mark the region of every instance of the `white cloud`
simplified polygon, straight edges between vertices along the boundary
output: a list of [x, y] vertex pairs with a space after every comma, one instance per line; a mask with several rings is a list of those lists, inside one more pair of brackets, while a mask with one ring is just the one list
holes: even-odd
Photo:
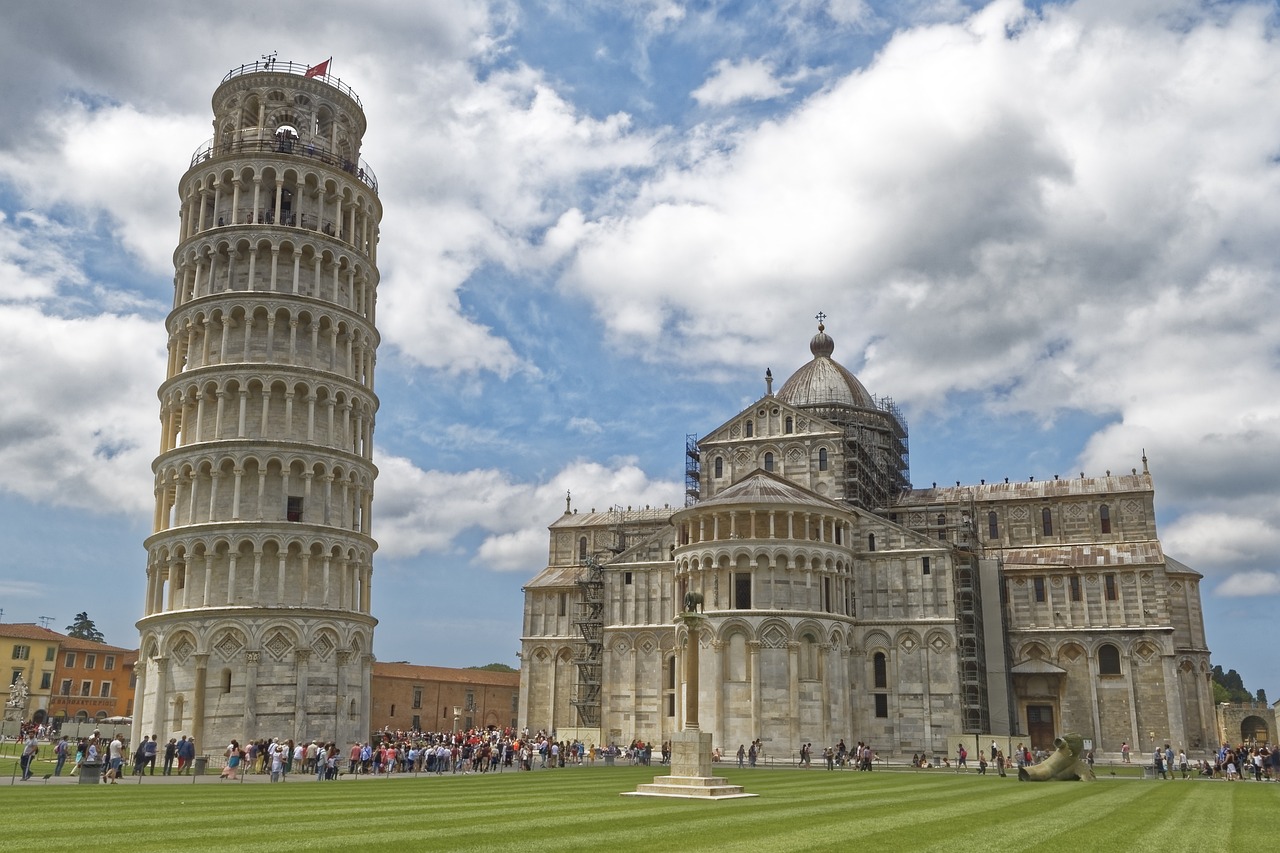
[[36, 598], [44, 593], [46, 585], [43, 581], [24, 581], [5, 578], [0, 580], [0, 594], [11, 599], [25, 599]]
[[1218, 586], [1214, 591], [1215, 595], [1226, 597], [1237, 597], [1252, 598], [1260, 596], [1280, 595], [1280, 573], [1260, 571], [1252, 571], [1234, 574]]
[[79, 101], [71, 101], [59, 112], [45, 114], [43, 138], [54, 141], [52, 145], [28, 147], [6, 156], [0, 151], [0, 175], [13, 182], [30, 199], [38, 199], [43, 208], [61, 203], [92, 214], [101, 211], [110, 221], [110, 227], [125, 248], [142, 259], [151, 273], [171, 272], [173, 247], [178, 233], [178, 203], [175, 191], [177, 172], [202, 139], [191, 136], [203, 122], [188, 115], [146, 115], [129, 105], [92, 108]]
[[593, 435], [600, 434], [603, 430], [600, 424], [593, 419], [588, 417], [571, 417], [567, 424], [567, 429], [586, 435]]
[[378, 169], [386, 203], [380, 261], [386, 275], [380, 288], [381, 326], [385, 340], [418, 365], [457, 371], [489, 370], [505, 378], [517, 371], [532, 372], [508, 342], [463, 313], [457, 293], [485, 263], [531, 273], [558, 260], [558, 252], [541, 244], [544, 233], [578, 205], [590, 204], [597, 181], [617, 182], [626, 169], [648, 166], [654, 158], [652, 134], [634, 132], [629, 116], [619, 112], [597, 120], [580, 112], [533, 70], [522, 67], [477, 79], [466, 64], [437, 67], [428, 97], [419, 96], [416, 108], [378, 125], [381, 148], [391, 154]]
[[776, 79], [774, 69], [768, 61], [758, 59], [735, 62], [723, 59], [716, 63], [712, 75], [697, 89], [690, 94], [702, 106], [725, 106], [746, 100], [755, 101], [772, 99], [786, 94], [791, 90]]
[[546, 563], [548, 537], [547, 526], [565, 510], [566, 493], [572, 492], [575, 504], [605, 507], [624, 502], [630, 505], [666, 505], [682, 494], [678, 483], [650, 479], [631, 459], [619, 459], [609, 465], [586, 461], [574, 461], [543, 483], [516, 482], [499, 470], [479, 469], [458, 473], [423, 470], [404, 457], [377, 455], [379, 473], [375, 506], [377, 536], [382, 556], [401, 558], [453, 552], [464, 534], [478, 531], [482, 537], [474, 563], [490, 570], [534, 573]]
[[147, 406], [164, 374], [163, 331], [152, 318], [106, 315], [73, 319], [49, 317], [33, 307], [0, 306], [0, 395], [7, 403], [0, 410], [0, 488], [39, 503], [98, 511], [146, 512], [151, 508], [152, 478], [149, 466], [156, 449], [158, 402]]

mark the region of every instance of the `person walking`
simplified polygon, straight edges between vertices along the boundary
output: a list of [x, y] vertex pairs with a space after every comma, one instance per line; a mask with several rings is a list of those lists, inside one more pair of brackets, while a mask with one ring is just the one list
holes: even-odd
[[56, 762], [53, 776], [61, 776], [69, 748], [68, 737], [64, 735], [56, 744], [54, 750], [56, 758]]
[[39, 744], [35, 728], [31, 727], [23, 746], [20, 760], [21, 776], [23, 781], [29, 780], [33, 774], [33, 766], [39, 751]]

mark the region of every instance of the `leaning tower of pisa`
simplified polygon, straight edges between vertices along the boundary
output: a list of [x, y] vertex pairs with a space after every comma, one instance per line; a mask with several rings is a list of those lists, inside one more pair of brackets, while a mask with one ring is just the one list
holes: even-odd
[[344, 743], [367, 738], [374, 618], [369, 614], [372, 558], [371, 503], [376, 470], [371, 457], [375, 396], [377, 245], [381, 208], [373, 172], [360, 156], [366, 121], [358, 95], [322, 66], [265, 61], [231, 70], [213, 94], [213, 137], [198, 148], [179, 184], [180, 230], [175, 254], [174, 307], [167, 320], [169, 358], [166, 378], [159, 388], [161, 436], [155, 471], [155, 530], [147, 540], [147, 576], [133, 735], [192, 736], [199, 752], [218, 753], [231, 738], [320, 738]]

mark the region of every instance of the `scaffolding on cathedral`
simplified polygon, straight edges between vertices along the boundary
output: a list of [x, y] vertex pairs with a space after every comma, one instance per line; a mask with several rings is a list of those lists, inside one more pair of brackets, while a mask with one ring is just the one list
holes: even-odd
[[921, 494], [932, 495], [936, 500], [911, 504], [908, 511], [892, 508], [887, 514], [890, 519], [926, 536], [947, 542], [954, 547], [953, 593], [956, 611], [959, 674], [961, 687], [960, 700], [962, 725], [964, 732], [979, 733], [990, 730], [990, 718], [983, 615], [978, 561], [982, 545], [972, 530], [977, 511], [975, 498], [971, 491], [959, 488], [939, 493], [934, 483], [934, 490], [922, 490]]
[[693, 506], [700, 500], [701, 490], [701, 478], [700, 451], [697, 434], [686, 434], [685, 463], [685, 507]]
[[[574, 623], [583, 638], [575, 646], [573, 660], [578, 673], [571, 702], [578, 715], [579, 725], [586, 727], [599, 727], [601, 715], [601, 693], [604, 650], [605, 569], [624, 553], [653, 540], [655, 530], [664, 529], [672, 511], [669, 507], [636, 509], [614, 506], [607, 514], [606, 531], [603, 544], [597, 540], [595, 552], [582, 558], [583, 572], [576, 582], [581, 596], [577, 602]], [[659, 556], [647, 547], [641, 555], [645, 559], [653, 559]]]
[[872, 510], [889, 504], [910, 487], [909, 474], [908, 430], [904, 417], [894, 401], [886, 397], [877, 399], [877, 409], [854, 409], [844, 406], [809, 408], [817, 415], [843, 428], [845, 448], [845, 502]]

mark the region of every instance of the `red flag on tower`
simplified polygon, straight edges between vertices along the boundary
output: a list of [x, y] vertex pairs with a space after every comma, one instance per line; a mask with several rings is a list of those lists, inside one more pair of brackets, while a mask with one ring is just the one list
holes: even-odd
[[332, 58], [331, 57], [323, 62], [308, 68], [304, 76], [308, 78], [321, 76], [325, 76]]

